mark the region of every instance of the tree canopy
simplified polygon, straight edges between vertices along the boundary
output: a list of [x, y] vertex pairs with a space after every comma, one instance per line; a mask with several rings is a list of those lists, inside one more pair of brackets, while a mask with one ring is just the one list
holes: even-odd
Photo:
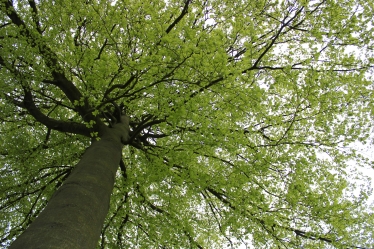
[[[374, 210], [365, 202], [370, 194], [369, 184], [358, 172], [349, 172], [351, 162], [357, 167], [368, 167], [371, 163], [350, 146], [354, 141], [366, 142], [373, 128], [373, 18], [374, 8], [373, 1], [353, 0], [260, 0], [256, 1], [176, 0], [139, 1], [135, 0], [1, 0], [0, 31], [0, 129], [0, 168], [0, 239], [3, 246], [7, 246], [28, 227], [43, 209], [52, 195], [62, 184], [93, 140], [100, 140], [100, 126], [113, 126], [123, 109], [130, 118], [131, 138], [123, 150], [123, 158], [117, 173], [109, 210], [98, 244], [99, 248], [208, 248], [237, 247], [241, 244], [261, 248], [373, 248]], [[351, 180], [364, 179], [361, 187]]]

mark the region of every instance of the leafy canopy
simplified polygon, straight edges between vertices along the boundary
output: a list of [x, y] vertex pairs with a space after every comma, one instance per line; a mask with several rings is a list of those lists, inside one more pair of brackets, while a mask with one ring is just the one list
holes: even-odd
[[0, 228], [2, 245], [7, 245], [31, 223], [46, 204], [48, 199], [70, 173], [92, 138], [99, 139], [98, 123], [112, 124], [117, 109], [122, 107], [131, 118], [132, 140], [123, 150], [124, 167], [120, 168], [112, 196], [110, 209], [99, 244], [100, 248], [219, 248], [247, 243], [257, 248], [323, 248], [369, 247], [374, 244], [372, 230], [374, 224], [372, 210], [364, 204], [370, 192], [366, 185], [354, 196], [354, 176], [347, 172], [348, 162], [366, 166], [370, 163], [348, 146], [354, 141], [366, 141], [372, 128], [373, 106], [373, 2], [357, 0], [271, 1], [209, 1], [67, 0], [2, 0], [0, 20], [0, 92], [1, 171]]

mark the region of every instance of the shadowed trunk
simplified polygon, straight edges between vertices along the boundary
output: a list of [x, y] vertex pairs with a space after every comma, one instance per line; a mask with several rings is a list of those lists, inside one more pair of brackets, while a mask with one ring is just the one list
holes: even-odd
[[36, 219], [26, 230], [10, 247], [12, 249], [42, 249], [61, 248], [73, 249], [71, 248], [90, 249], [95, 248], [99, 239], [101, 229], [109, 208], [110, 196], [113, 189], [116, 174], [122, 154], [123, 142], [128, 139], [128, 119], [127, 116], [125, 122], [119, 123], [112, 128], [108, 128], [104, 129], [100, 141], [95, 141], [86, 151], [74, 170], [64, 183], [54, 194], [46, 207]]

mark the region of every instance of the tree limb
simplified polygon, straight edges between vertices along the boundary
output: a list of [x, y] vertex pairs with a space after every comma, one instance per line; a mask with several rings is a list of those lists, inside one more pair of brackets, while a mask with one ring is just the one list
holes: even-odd
[[[53, 77], [53, 80], [45, 80], [42, 82], [52, 84], [56, 86], [63, 91], [72, 104], [83, 99], [83, 96], [73, 82], [67, 79], [63, 72], [64, 71], [58, 62], [58, 58], [56, 54], [47, 46], [41, 37], [36, 37], [27, 27], [23, 20], [19, 17], [12, 4], [12, 2], [6, 0], [2, 0], [5, 8], [6, 13], [12, 22], [20, 28], [20, 34], [28, 38], [30, 46], [37, 48], [45, 61], [46, 65], [51, 69], [51, 73]], [[100, 120], [94, 117], [92, 113], [88, 112], [89, 108], [88, 103], [85, 103], [84, 106], [77, 106], [76, 108], [79, 113], [85, 121], [93, 120], [101, 124]]]
[[21, 107], [26, 109], [36, 120], [46, 126], [47, 128], [63, 132], [67, 132], [77, 134], [83, 135], [89, 137], [90, 137], [90, 130], [83, 124], [78, 123], [74, 122], [70, 122], [57, 120], [50, 118], [41, 112], [37, 106], [35, 104], [33, 100], [31, 92], [27, 90], [23, 91], [25, 92], [24, 99]]
[[191, 0], [186, 0], [185, 3], [185, 4], [181, 13], [174, 21], [166, 30], [166, 33], [170, 33], [170, 32], [183, 18], [188, 12], [188, 8], [190, 3], [191, 3]]

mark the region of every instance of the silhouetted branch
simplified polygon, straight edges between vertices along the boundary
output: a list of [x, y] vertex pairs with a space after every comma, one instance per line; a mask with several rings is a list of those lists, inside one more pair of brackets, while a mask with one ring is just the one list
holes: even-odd
[[188, 9], [190, 2], [191, 4], [191, 0], [186, 0], [185, 3], [185, 4], [181, 13], [174, 21], [166, 30], [166, 33], [169, 33], [183, 18], [188, 12]]
[[63, 121], [57, 120], [50, 118], [41, 112], [38, 107], [34, 103], [32, 95], [30, 91], [25, 90], [25, 94], [23, 102], [22, 107], [28, 110], [28, 111], [36, 120], [44, 125], [48, 128], [55, 130], [77, 134], [83, 135], [89, 137], [90, 137], [90, 130], [83, 124], [78, 123], [74, 122]]

